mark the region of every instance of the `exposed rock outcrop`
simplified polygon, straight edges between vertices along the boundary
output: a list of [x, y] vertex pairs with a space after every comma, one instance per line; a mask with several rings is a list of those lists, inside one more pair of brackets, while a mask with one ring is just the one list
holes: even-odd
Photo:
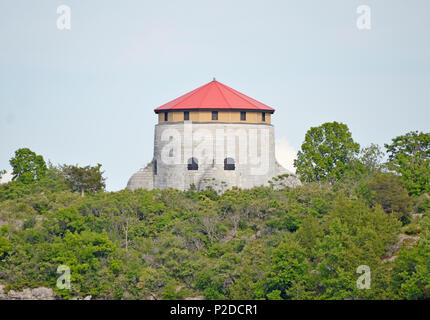
[[404, 234], [399, 234], [398, 238], [398, 242], [391, 246], [388, 251], [386, 255], [382, 261], [383, 263], [392, 262], [396, 259], [399, 251], [402, 245], [403, 244], [404, 244], [409, 247], [411, 247], [415, 245], [420, 239], [420, 237], [418, 236], [411, 236]]
[[31, 289], [27, 288], [21, 291], [10, 290], [6, 295], [4, 285], [0, 285], [0, 300], [55, 300], [56, 296], [54, 292], [51, 288], [41, 287]]

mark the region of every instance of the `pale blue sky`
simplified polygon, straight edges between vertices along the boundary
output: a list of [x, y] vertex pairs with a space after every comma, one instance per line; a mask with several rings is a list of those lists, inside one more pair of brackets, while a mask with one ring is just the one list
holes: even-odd
[[[364, 146], [373, 142], [382, 145], [396, 136], [412, 130], [429, 131], [430, 107], [430, 0], [294, 0], [159, 1], [57, 0], [0, 0], [0, 168], [9, 169], [8, 161], [19, 147], [28, 147], [55, 163], [62, 163], [83, 165], [101, 163], [106, 173], [108, 190], [124, 189], [130, 175], [151, 160], [153, 149], [154, 108], [211, 80], [214, 76], [221, 82], [275, 108], [273, 121], [277, 138], [286, 140], [295, 150], [299, 149], [308, 128], [332, 120], [344, 122], [349, 126], [355, 140]], [[372, 8], [372, 30], [362, 32], [356, 28], [356, 8], [364, 3]], [[59, 31], [56, 26], [57, 6], [62, 4], [71, 6], [71, 30]]]

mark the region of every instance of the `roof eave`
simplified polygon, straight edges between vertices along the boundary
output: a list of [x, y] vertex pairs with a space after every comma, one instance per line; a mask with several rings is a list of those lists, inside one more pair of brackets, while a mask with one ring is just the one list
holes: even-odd
[[265, 112], [273, 114], [275, 111], [275, 109], [270, 110], [260, 109], [240, 108], [183, 108], [177, 109], [154, 109], [154, 112], [157, 114], [161, 112], [169, 112], [180, 111], [178, 112], [185, 111], [240, 111], [259, 112]]

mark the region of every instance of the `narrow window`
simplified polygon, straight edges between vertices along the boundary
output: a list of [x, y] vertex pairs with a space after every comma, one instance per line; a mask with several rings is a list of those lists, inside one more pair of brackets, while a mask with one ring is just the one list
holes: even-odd
[[240, 115], [240, 119], [241, 121], [245, 121], [246, 119], [246, 112], [241, 112]]
[[266, 120], [266, 113], [264, 112], [262, 112], [262, 121], [265, 122]]
[[197, 158], [191, 157], [193, 158], [188, 159], [188, 164], [187, 166], [188, 170], [198, 170], [198, 162]]
[[224, 170], [235, 170], [235, 163], [233, 158], [225, 158], [224, 161]]
[[168, 112], [165, 112], [164, 115], [164, 121], [168, 121]]
[[154, 175], [157, 175], [157, 160], [154, 160], [153, 163], [153, 171]]
[[186, 111], [184, 113], [184, 121], [190, 120], [189, 119], [189, 113], [190, 112]]
[[212, 111], [212, 120], [218, 120], [218, 111]]

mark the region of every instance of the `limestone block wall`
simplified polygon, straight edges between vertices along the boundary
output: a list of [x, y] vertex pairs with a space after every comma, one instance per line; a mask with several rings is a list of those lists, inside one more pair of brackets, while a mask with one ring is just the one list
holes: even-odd
[[[154, 145], [154, 162], [157, 168], [153, 187], [162, 189], [171, 187], [183, 190], [188, 189], [192, 183], [200, 190], [213, 183], [223, 190], [236, 186], [243, 188], [250, 188], [254, 186], [266, 185], [271, 178], [280, 174], [280, 167], [275, 161], [274, 128], [269, 124], [229, 123], [199, 123], [184, 122], [180, 123], [160, 123], [155, 126]], [[235, 171], [224, 170], [224, 161], [227, 157], [235, 159]], [[187, 170], [187, 162], [192, 156], [198, 159], [198, 170]], [[220, 147], [223, 143], [224, 147]]]
[[154, 184], [153, 182], [154, 178], [153, 171], [153, 162], [150, 162], [146, 167], [141, 169], [137, 172], [134, 174], [132, 176], [129, 180], [126, 188], [133, 191], [137, 189], [145, 189], [150, 190], [154, 188]]

